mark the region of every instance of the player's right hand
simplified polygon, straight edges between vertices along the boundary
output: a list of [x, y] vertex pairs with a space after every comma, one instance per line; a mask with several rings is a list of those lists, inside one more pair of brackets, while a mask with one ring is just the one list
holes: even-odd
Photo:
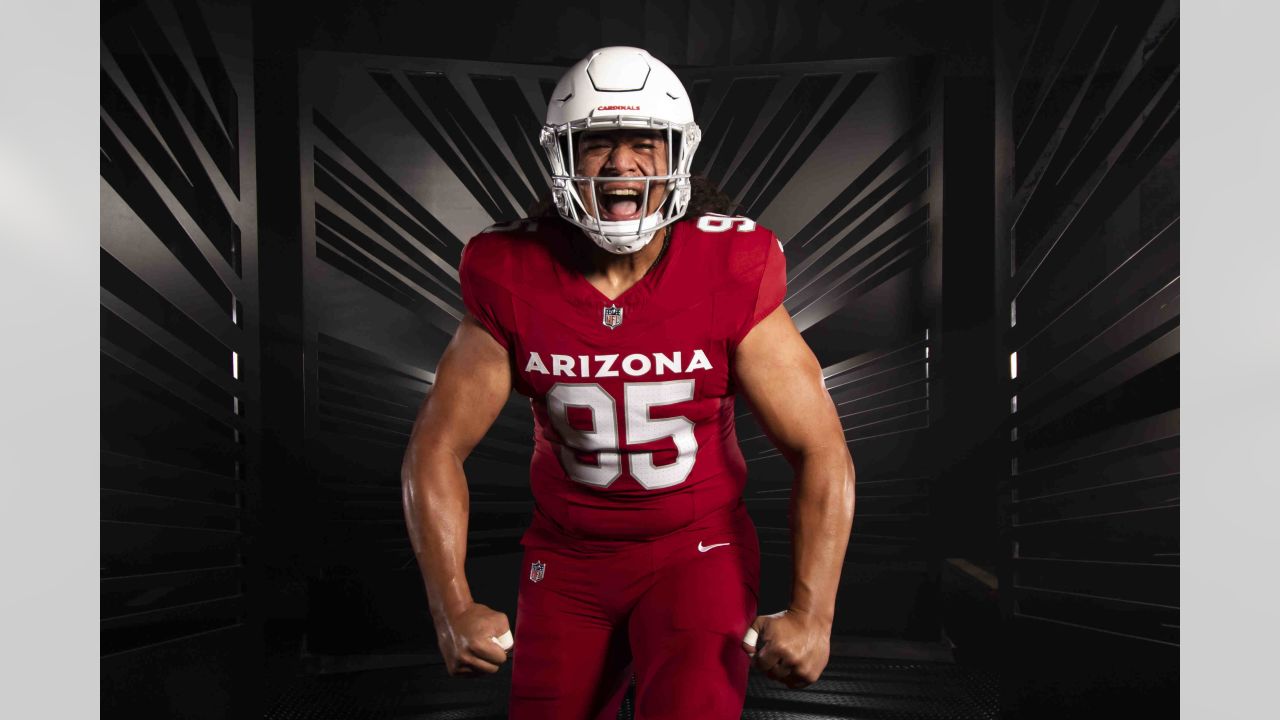
[[505, 650], [498, 642], [505, 634], [509, 638], [510, 626], [507, 616], [479, 603], [473, 603], [465, 609], [436, 622], [439, 646], [445, 661], [446, 669], [451, 676], [470, 675], [478, 672], [495, 673], [509, 656], [510, 648]]

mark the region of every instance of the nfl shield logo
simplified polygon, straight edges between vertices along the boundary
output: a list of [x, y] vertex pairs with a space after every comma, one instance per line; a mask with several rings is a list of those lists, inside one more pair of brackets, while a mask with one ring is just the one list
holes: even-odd
[[612, 305], [603, 309], [603, 321], [604, 326], [612, 330], [619, 326], [622, 322], [623, 318], [623, 308]]
[[544, 562], [538, 561], [534, 561], [531, 566], [529, 577], [532, 582], [536, 583], [542, 580], [544, 576], [546, 566]]

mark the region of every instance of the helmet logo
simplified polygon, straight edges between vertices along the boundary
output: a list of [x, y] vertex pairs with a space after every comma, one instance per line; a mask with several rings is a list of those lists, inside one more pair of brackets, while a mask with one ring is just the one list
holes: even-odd
[[641, 108], [637, 105], [608, 105], [597, 107], [597, 111], [613, 111], [617, 110], [634, 111], [639, 111]]

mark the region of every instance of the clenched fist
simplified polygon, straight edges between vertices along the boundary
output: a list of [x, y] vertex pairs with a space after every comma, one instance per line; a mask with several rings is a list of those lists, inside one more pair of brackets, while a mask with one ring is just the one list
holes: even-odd
[[817, 681], [829, 661], [831, 624], [804, 611], [787, 610], [782, 612], [757, 617], [743, 641], [743, 650], [753, 658], [755, 666], [769, 677], [793, 689], [803, 688]]
[[495, 673], [507, 659], [510, 651], [510, 629], [508, 617], [482, 604], [474, 603], [463, 610], [436, 622], [438, 642], [449, 674], [455, 676], [472, 674], [476, 672]]

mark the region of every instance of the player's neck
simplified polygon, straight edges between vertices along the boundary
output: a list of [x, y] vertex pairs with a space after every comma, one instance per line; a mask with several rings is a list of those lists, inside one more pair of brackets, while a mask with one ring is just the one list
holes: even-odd
[[590, 254], [583, 272], [586, 279], [598, 290], [607, 297], [616, 298], [640, 281], [661, 258], [668, 240], [669, 228], [665, 227], [658, 230], [653, 239], [640, 250], [630, 254], [620, 255], [607, 252], [583, 236], [582, 246], [589, 249]]

